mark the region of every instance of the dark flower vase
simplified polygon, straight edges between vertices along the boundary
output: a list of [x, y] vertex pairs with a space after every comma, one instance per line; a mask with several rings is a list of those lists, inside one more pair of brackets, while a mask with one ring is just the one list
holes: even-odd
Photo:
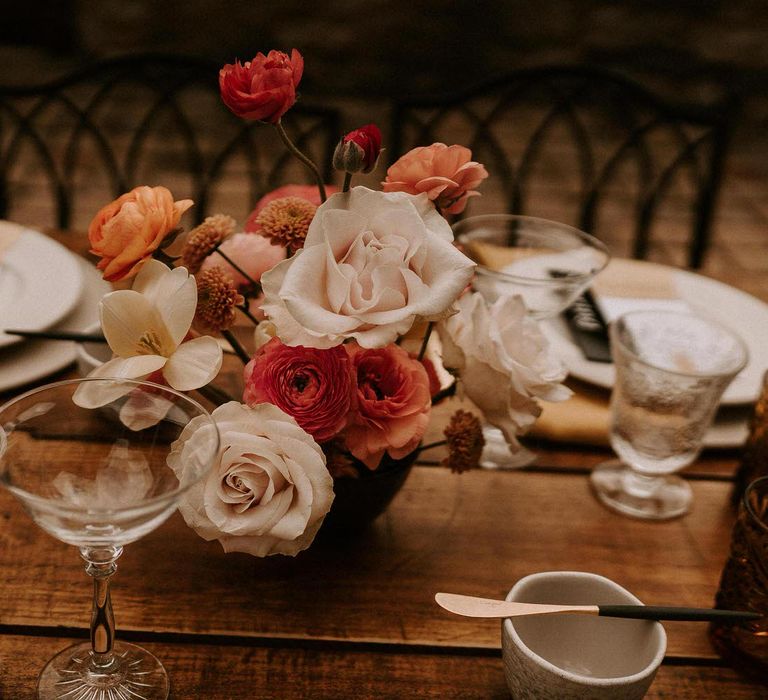
[[335, 499], [319, 533], [320, 536], [347, 536], [362, 532], [380, 515], [385, 511], [406, 480], [416, 459], [417, 453], [415, 451], [402, 459], [394, 460], [385, 455], [381, 465], [376, 471], [370, 471], [360, 463], [360, 478], [341, 477], [334, 480]]

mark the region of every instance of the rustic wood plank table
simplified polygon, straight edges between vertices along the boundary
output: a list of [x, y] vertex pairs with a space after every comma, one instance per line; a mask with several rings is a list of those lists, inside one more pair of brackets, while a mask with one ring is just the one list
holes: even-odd
[[[696, 499], [690, 515], [664, 524], [621, 518], [599, 505], [588, 489], [588, 469], [607, 455], [606, 450], [538, 443], [538, 465], [521, 471], [475, 471], [455, 475], [438, 466], [416, 466], [389, 509], [369, 529], [342, 539], [321, 538], [297, 557], [258, 559], [242, 554], [225, 554], [217, 543], [204, 542], [176, 515], [150, 535], [126, 548], [112, 590], [119, 638], [144, 644], [167, 665], [174, 699], [236, 700], [258, 698], [507, 698], [500, 653], [499, 621], [465, 620], [441, 611], [432, 600], [440, 589], [502, 598], [517, 579], [532, 572], [555, 569], [592, 571], [610, 577], [649, 603], [710, 607], [727, 550], [734, 513], [728, 502], [738, 455], [735, 451], [706, 453], [688, 472]], [[86, 637], [92, 590], [75, 549], [59, 543], [35, 526], [8, 492], [0, 491], [0, 699], [17, 700], [34, 697], [36, 676], [48, 658], [74, 640]], [[766, 698], [768, 689], [735, 673], [713, 653], [703, 624], [667, 622], [668, 652], [648, 698]], [[236, 367], [223, 379], [234, 381]], [[72, 376], [71, 368], [55, 378]]]

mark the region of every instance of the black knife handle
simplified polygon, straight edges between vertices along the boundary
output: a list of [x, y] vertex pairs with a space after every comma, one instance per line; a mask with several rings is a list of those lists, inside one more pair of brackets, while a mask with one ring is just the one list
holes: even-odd
[[717, 621], [721, 622], [755, 620], [764, 616], [755, 612], [695, 608], [633, 605], [599, 605], [599, 615], [613, 617], [676, 621]]

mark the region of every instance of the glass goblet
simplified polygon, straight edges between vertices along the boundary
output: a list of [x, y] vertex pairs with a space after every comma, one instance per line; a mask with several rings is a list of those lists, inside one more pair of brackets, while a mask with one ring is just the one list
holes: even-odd
[[477, 263], [472, 287], [492, 303], [500, 296], [521, 295], [530, 316], [539, 319], [554, 317], [570, 306], [587, 287], [595, 275], [607, 265], [610, 256], [605, 245], [594, 237], [566, 224], [535, 217], [501, 214], [491, 214], [465, 218], [452, 226], [457, 242], [464, 252]]
[[[13, 399], [0, 408], [0, 483], [16, 496], [34, 521], [53, 537], [77, 547], [95, 584], [90, 641], [65, 649], [48, 662], [38, 680], [38, 699], [64, 698], [82, 700], [128, 699], [159, 700], [168, 697], [168, 678], [161, 663], [140, 646], [114, 641], [114, 621], [108, 585], [124, 546], [158, 527], [173, 513], [182, 494], [209, 471], [218, 452], [219, 438], [215, 423], [205, 409], [189, 397], [162, 385], [123, 379], [101, 378], [66, 381], [39, 387]], [[167, 461], [174, 442], [193, 418], [208, 436], [185, 469], [181, 483]]]
[[720, 325], [690, 313], [643, 310], [630, 312], [616, 319], [610, 326], [611, 351], [616, 375], [611, 398], [610, 443], [620, 460], [599, 464], [591, 473], [591, 483], [599, 500], [616, 511], [639, 518], [660, 520], [680, 516], [689, 510], [692, 499], [690, 486], [674, 473], [693, 462], [701, 450], [704, 435], [711, 424], [723, 393], [734, 377], [747, 364], [747, 349], [741, 339]]
[[[592, 236], [566, 224], [535, 217], [505, 214], [490, 214], [464, 218], [452, 226], [458, 246], [477, 263], [472, 285], [490, 304], [500, 297], [518, 295], [522, 298], [529, 316], [537, 320], [554, 317], [570, 306], [589, 285], [594, 276], [606, 266], [610, 258], [606, 245]], [[486, 422], [483, 427], [485, 443], [480, 466], [486, 468], [516, 468], [529, 464], [536, 458], [533, 453], [525, 449], [512, 453], [501, 430]]]

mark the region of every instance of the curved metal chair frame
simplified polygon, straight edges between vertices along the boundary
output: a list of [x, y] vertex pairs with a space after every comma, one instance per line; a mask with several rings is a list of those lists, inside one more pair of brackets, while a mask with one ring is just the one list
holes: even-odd
[[[219, 101], [217, 62], [190, 57], [144, 54], [105, 60], [62, 79], [47, 84], [30, 87], [0, 87], [0, 219], [8, 215], [14, 195], [14, 179], [20, 168], [35, 181], [35, 189], [45, 185], [54, 198], [57, 227], [70, 228], [74, 204], [83, 181], [101, 180], [114, 198], [138, 184], [156, 184], [140, 180], [147, 169], [177, 169], [189, 179], [188, 191], [173, 191], [176, 198], [189, 197], [195, 201], [194, 216], [198, 222], [210, 213], [212, 195], [227, 170], [238, 158], [246, 164], [244, 175], [251, 206], [259, 196], [294, 173], [292, 180], [312, 182], [311, 176], [295, 164], [275, 135], [256, 131], [270, 131], [264, 124], [239, 120]], [[313, 155], [327, 180], [331, 177], [331, 157], [340, 133], [337, 111], [298, 103], [282, 119], [295, 144]], [[209, 107], [200, 112], [201, 94]]]
[[[612, 187], [615, 192], [617, 174], [635, 170], [634, 185], [622, 191], [633, 199], [634, 223], [633, 256], [641, 259], [648, 255], [651, 227], [662, 201], [679, 178], [686, 178], [690, 201], [691, 227], [687, 263], [694, 268], [700, 267], [711, 236], [712, 221], [735, 112], [732, 99], [710, 108], [694, 108], [669, 104], [632, 80], [596, 67], [550, 67], [517, 70], [502, 78], [474, 88], [462, 94], [442, 98], [401, 100], [394, 105], [391, 154], [401, 154], [407, 149], [437, 141], [456, 142], [457, 125], [470, 136], [462, 142], [501, 180], [509, 213], [528, 213], [528, 194], [548, 138], [559, 128], [559, 139], [567, 132], [577, 159], [578, 193], [577, 220], [571, 222], [589, 232], [596, 232], [600, 210]], [[527, 140], [515, 127], [516, 114], [523, 108], [535, 110], [535, 119], [528, 118], [530, 128]]]

